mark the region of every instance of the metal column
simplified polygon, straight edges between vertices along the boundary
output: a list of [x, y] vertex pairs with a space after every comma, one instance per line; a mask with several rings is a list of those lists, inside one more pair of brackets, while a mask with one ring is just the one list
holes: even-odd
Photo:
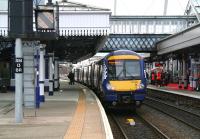
[[53, 59], [55, 60], [54, 73], [54, 89], [57, 90], [59, 89], [59, 74], [58, 69], [59, 67], [58, 62], [58, 58], [56, 57]]
[[49, 53], [49, 96], [53, 96], [53, 81], [54, 83], [53, 76], [53, 54], [51, 53]]
[[40, 45], [40, 54], [39, 69], [39, 81], [40, 95], [40, 102], [45, 102], [44, 89], [44, 65], [45, 67], [44, 62], [45, 64], [44, 57], [44, 45]]
[[[23, 98], [22, 100], [23, 88], [23, 73], [15, 73], [15, 122], [17, 123], [21, 123], [23, 119], [23, 111], [22, 106]], [[20, 38], [16, 38], [15, 47], [15, 54], [16, 58], [20, 58], [24, 57], [22, 55], [22, 40]]]
[[187, 81], [187, 72], [186, 68], [187, 68], [186, 64], [186, 60], [184, 56], [183, 57], [183, 77], [184, 85], [184, 89], [187, 89], [188, 88]]
[[178, 87], [181, 88], [182, 88], [182, 84], [181, 86], [182, 82], [182, 70], [181, 61], [182, 60], [178, 59], [178, 66], [177, 64], [178, 68]]

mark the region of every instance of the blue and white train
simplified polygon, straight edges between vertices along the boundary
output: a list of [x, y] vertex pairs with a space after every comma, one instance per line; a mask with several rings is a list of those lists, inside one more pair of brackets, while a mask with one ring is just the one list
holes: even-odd
[[146, 85], [147, 87], [145, 72], [144, 61], [142, 57], [136, 53], [132, 51], [126, 50], [119, 50], [110, 53], [100, 60], [88, 66], [82, 67], [84, 68], [74, 69], [75, 77], [75, 81], [82, 83], [95, 90], [96, 93], [99, 97], [103, 104], [114, 106], [122, 105], [122, 106], [126, 105], [131, 106], [140, 106], [145, 97], [146, 93]]

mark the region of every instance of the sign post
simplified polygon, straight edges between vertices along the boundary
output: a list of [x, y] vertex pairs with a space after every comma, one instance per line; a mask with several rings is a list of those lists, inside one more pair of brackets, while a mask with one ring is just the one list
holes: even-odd
[[20, 38], [16, 38], [15, 47], [15, 57], [16, 55], [15, 64], [15, 119], [16, 123], [22, 123], [23, 117], [23, 111], [22, 106], [23, 98], [22, 100], [23, 88], [23, 66], [22, 49], [22, 40]]

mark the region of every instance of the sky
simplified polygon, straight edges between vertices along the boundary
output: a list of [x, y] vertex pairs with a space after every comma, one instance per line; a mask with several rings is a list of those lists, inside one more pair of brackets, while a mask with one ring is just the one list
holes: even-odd
[[[163, 15], [164, 3], [165, 0], [115, 0], [118, 1], [117, 2], [117, 10], [116, 15]], [[168, 0], [168, 4], [167, 15], [183, 15], [187, 4], [188, 2], [188, 0]], [[102, 8], [111, 9], [112, 13], [114, 13], [114, 0], [70, 0], [68, 1], [83, 3], [83, 4], [87, 4], [91, 6], [94, 6]]]

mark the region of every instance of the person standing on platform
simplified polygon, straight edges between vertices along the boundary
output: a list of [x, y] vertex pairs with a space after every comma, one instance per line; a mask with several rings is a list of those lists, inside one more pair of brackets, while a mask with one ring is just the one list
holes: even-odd
[[69, 84], [72, 85], [74, 84], [74, 73], [70, 72], [68, 75], [68, 77], [70, 80]]
[[155, 82], [155, 75], [154, 71], [152, 71], [151, 76], [151, 84], [153, 84], [154, 86]]
[[161, 87], [162, 83], [161, 75], [161, 71], [158, 71], [157, 74], [157, 79], [156, 77], [157, 83], [157, 85]]
[[161, 74], [162, 80], [162, 86], [166, 86], [166, 72], [162, 72]]
[[74, 77], [74, 73], [72, 71], [71, 76], [71, 82], [73, 86], [74, 84], [74, 80], [75, 82]]

